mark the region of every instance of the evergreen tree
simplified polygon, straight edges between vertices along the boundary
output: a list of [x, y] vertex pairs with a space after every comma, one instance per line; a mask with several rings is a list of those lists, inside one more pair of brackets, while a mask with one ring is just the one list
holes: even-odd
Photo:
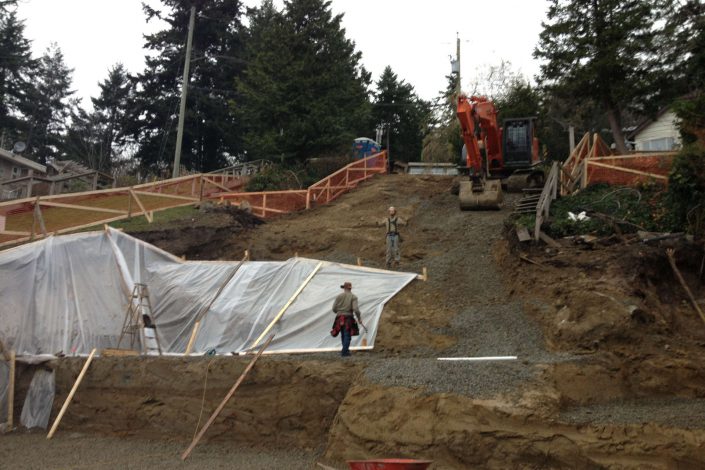
[[247, 48], [248, 67], [244, 77], [237, 82], [237, 88], [242, 94], [242, 101], [232, 103], [247, 124], [246, 145], [249, 158], [278, 158], [284, 161], [294, 162], [331, 153], [347, 152], [354, 137], [369, 125], [369, 109], [368, 93], [369, 75], [360, 64], [361, 54], [355, 50], [355, 44], [347, 38], [341, 25], [342, 15], [333, 15], [329, 0], [291, 0], [285, 2], [283, 11], [277, 11], [270, 0], [252, 13]]
[[65, 64], [63, 54], [56, 44], [51, 44], [39, 60], [33, 85], [28, 96], [28, 102], [24, 103], [21, 110], [27, 118], [25, 134], [28, 150], [35, 160], [45, 164], [50, 158], [60, 157], [60, 150], [71, 110], [77, 104], [71, 98], [74, 92], [71, 88], [73, 70]]
[[398, 78], [391, 68], [387, 66], [377, 82], [373, 112], [373, 117], [376, 124], [381, 125], [390, 129], [390, 153], [394, 159], [406, 161], [418, 161], [421, 157], [423, 140], [428, 130], [428, 126], [431, 120], [431, 109], [430, 104], [422, 100], [416, 95], [413, 86]]
[[114, 161], [119, 157], [127, 142], [127, 133], [130, 108], [132, 105], [134, 86], [124, 66], [118, 63], [109, 70], [108, 77], [99, 84], [100, 90], [99, 97], [91, 99], [93, 106], [93, 112], [89, 113], [79, 107], [72, 115], [72, 123], [67, 135], [64, 145], [67, 152], [71, 157], [81, 161], [91, 168], [109, 172]]
[[31, 45], [24, 35], [24, 23], [18, 19], [15, 11], [8, 11], [5, 6], [14, 5], [14, 2], [1, 2], [0, 7], [0, 57], [0, 132], [4, 136], [4, 146], [11, 145], [13, 141], [19, 138], [18, 133], [23, 121], [20, 109], [26, 107], [31, 83], [31, 75], [37, 64], [31, 57]]
[[[187, 98], [181, 164], [191, 169], [206, 171], [222, 167], [242, 155], [241, 130], [226, 102], [234, 97], [231, 81], [242, 72], [241, 15], [242, 6], [240, 0], [203, 0], [196, 3], [196, 14]], [[146, 70], [137, 77], [138, 86], [134, 106], [134, 123], [129, 132], [139, 144], [136, 155], [144, 167], [164, 170], [171, 167], [174, 155], [182, 77], [191, 1], [187, 0], [162, 0], [165, 12], [143, 5], [148, 21], [157, 18], [169, 24], [165, 30], [146, 36], [145, 48], [153, 54], [146, 57]]]
[[622, 129], [622, 115], [626, 109], [643, 107], [653, 93], [654, 76], [652, 67], [655, 56], [654, 39], [658, 32], [656, 24], [659, 18], [660, 0], [634, 0], [626, 2], [621, 0], [552, 0], [534, 56], [543, 60], [540, 79], [549, 92], [577, 104], [590, 100], [599, 104], [607, 115], [617, 148], [621, 152], [627, 152]]
[[668, 11], [667, 22], [663, 32], [662, 42], [663, 48], [664, 68], [667, 72], [662, 85], [662, 91], [668, 101], [669, 100], [689, 92], [705, 89], [705, 4], [700, 0], [685, 0], [672, 3]]

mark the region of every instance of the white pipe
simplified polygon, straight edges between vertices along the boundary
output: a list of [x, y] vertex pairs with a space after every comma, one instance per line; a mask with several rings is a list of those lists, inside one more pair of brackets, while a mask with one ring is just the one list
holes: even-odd
[[442, 361], [498, 361], [517, 360], [517, 356], [488, 356], [484, 357], [445, 357], [437, 358], [437, 360]]

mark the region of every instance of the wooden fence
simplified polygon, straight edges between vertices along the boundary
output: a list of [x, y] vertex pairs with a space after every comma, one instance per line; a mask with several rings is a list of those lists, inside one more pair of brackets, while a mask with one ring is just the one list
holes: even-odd
[[312, 185], [308, 189], [283, 191], [220, 193], [212, 197], [229, 201], [234, 204], [249, 206], [254, 214], [264, 218], [294, 212], [329, 203], [344, 193], [354, 188], [361, 182], [377, 174], [387, 173], [387, 155], [385, 151], [354, 162]]
[[260, 169], [263, 162], [253, 162], [248, 164], [232, 167], [221, 173], [198, 174], [126, 187], [85, 192], [21, 199], [0, 203], [0, 247], [21, 243], [52, 234], [57, 234], [80, 230], [85, 228], [143, 215], [151, 222], [155, 211], [190, 205], [219, 193], [242, 189], [246, 183], [249, 176]]
[[646, 152], [623, 155], [614, 155], [610, 149], [598, 134], [594, 134], [592, 140], [587, 132], [562, 166], [560, 176], [560, 195], [572, 194], [594, 183], [605, 183], [616, 185], [632, 186], [640, 183], [649, 182], [667, 183], [670, 169], [677, 152]]
[[540, 239], [542, 223], [549, 217], [551, 202], [557, 198], [560, 175], [559, 170], [560, 166], [558, 162], [553, 162], [551, 169], [546, 180], [536, 208], [536, 219], [534, 231], [534, 238], [537, 242]]

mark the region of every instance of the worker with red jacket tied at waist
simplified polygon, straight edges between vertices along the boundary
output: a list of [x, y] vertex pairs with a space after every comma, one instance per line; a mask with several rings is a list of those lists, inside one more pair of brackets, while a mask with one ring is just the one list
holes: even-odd
[[332, 308], [333, 312], [336, 316], [331, 335], [335, 337], [340, 333], [341, 335], [342, 347], [341, 356], [346, 357], [351, 355], [349, 349], [352, 337], [359, 335], [359, 331], [358, 326], [353, 315], [357, 318], [357, 322], [364, 327], [364, 325], [361, 320], [361, 314], [359, 310], [357, 296], [351, 293], [352, 285], [350, 282], [345, 282], [341, 287], [344, 291], [336, 297]]

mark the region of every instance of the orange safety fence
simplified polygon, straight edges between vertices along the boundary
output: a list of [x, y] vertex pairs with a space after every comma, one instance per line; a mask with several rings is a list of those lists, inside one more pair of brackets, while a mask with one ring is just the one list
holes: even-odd
[[647, 182], [654, 182], [667, 185], [670, 170], [677, 152], [646, 152], [623, 155], [613, 155], [610, 149], [598, 134], [594, 134], [591, 142], [589, 134], [585, 134], [563, 165], [561, 171], [561, 195], [570, 194], [591, 184], [598, 183], [605, 183], [613, 185], [632, 186]]
[[588, 160], [587, 173], [588, 184], [597, 183], [607, 183], [613, 185], [632, 186], [648, 182], [654, 182], [666, 185], [676, 152], [666, 153], [648, 153], [617, 156], [602, 157]]
[[25, 242], [51, 234], [65, 233], [136, 216], [143, 215], [151, 222], [153, 212], [176, 207], [191, 205], [216, 193], [241, 189], [247, 182], [248, 176], [238, 176], [230, 174], [195, 174], [177, 178], [141, 184], [135, 186], [21, 199], [0, 203], [0, 247]]
[[387, 172], [387, 153], [385, 151], [354, 162], [312, 185], [307, 190], [275, 191], [251, 193], [244, 192], [215, 194], [211, 197], [229, 201], [233, 204], [241, 204], [245, 203], [251, 207], [253, 213], [261, 217], [271, 217], [310, 208], [316, 205], [327, 204], [351, 189], [355, 188], [357, 184], [377, 174], [383, 174]]

